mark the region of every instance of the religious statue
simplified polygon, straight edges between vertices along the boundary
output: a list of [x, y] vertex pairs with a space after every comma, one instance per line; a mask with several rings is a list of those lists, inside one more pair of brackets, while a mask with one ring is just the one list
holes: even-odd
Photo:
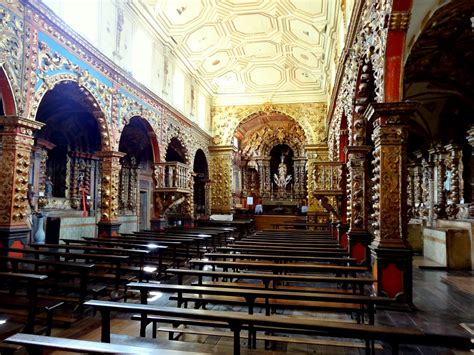
[[274, 181], [277, 186], [279, 191], [282, 192], [286, 190], [286, 187], [290, 181], [291, 181], [292, 177], [291, 175], [287, 175], [287, 167], [285, 163], [284, 162], [284, 155], [283, 153], [280, 157], [281, 161], [278, 167], [278, 175], [274, 173]]
[[51, 198], [52, 197], [53, 189], [53, 184], [49, 175], [46, 179], [45, 184], [45, 195], [47, 198]]

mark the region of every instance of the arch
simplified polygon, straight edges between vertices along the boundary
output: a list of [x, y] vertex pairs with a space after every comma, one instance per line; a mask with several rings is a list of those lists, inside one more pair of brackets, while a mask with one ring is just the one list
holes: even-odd
[[298, 155], [304, 155], [304, 146], [307, 141], [306, 133], [299, 123], [292, 117], [279, 111], [264, 112], [260, 111], [251, 114], [241, 122], [234, 132], [234, 136], [243, 141], [241, 146], [243, 154], [250, 158], [253, 156], [267, 156], [272, 148], [278, 144], [287, 144]]
[[29, 118], [36, 121], [37, 112], [41, 102], [46, 93], [55, 88], [57, 85], [75, 83], [79, 88], [89, 99], [93, 108], [92, 111], [97, 122], [100, 130], [102, 150], [107, 150], [112, 149], [111, 132], [108, 121], [107, 115], [105, 113], [109, 111], [105, 106], [101, 104], [101, 99], [92, 88], [91, 84], [79, 78], [74, 74], [63, 73], [48, 77], [47, 81], [42, 83], [33, 96], [32, 103], [30, 106]]
[[161, 159], [160, 158], [159, 146], [157, 138], [156, 133], [149, 121], [144, 117], [140, 114], [138, 112], [132, 111], [122, 118], [123, 125], [121, 131], [121, 136], [119, 142], [122, 136], [123, 131], [132, 120], [137, 120], [138, 124], [142, 126], [142, 127], [147, 133], [147, 134], [151, 148], [153, 163], [159, 163]]
[[[183, 141], [180, 136], [175, 136], [170, 139], [167, 145], [165, 159], [165, 161], [180, 161], [185, 164], [189, 164], [189, 154], [187, 149]], [[177, 158], [177, 160], [173, 159]]]
[[194, 178], [193, 193], [194, 213], [197, 217], [197, 215], [203, 215], [207, 214], [209, 207], [209, 199], [208, 192], [205, 185], [209, 182], [209, 167], [207, 157], [202, 149], [197, 149], [194, 158], [193, 166]]
[[2, 110], [1, 114], [6, 115], [16, 116], [16, 105], [13, 94], [11, 86], [6, 73], [3, 66], [0, 66], [0, 97], [1, 105], [0, 109]]
[[[59, 83], [45, 93], [36, 111], [36, 120], [46, 123], [36, 134], [36, 144], [39, 152], [44, 157], [39, 166], [39, 173], [35, 179], [35, 185], [48, 197], [61, 199], [62, 208], [85, 209], [93, 209], [98, 195], [98, 183], [96, 178], [99, 167], [99, 159], [95, 154], [104, 148], [103, 139], [104, 135], [97, 119], [100, 115], [92, 97], [88, 95], [86, 90], [74, 82], [64, 81]], [[81, 194], [90, 196], [89, 202], [81, 201]]]

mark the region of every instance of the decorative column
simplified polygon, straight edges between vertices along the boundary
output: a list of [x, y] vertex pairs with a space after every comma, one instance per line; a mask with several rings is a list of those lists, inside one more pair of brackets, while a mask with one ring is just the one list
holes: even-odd
[[[470, 175], [470, 176], [474, 176], [474, 126], [473, 124], [467, 132], [467, 134], [468, 134], [466, 138], [468, 143], [471, 147], [471, 156], [469, 157]], [[465, 186], [467, 191], [466, 197], [467, 201], [474, 201], [474, 179], [470, 179], [469, 185]], [[474, 216], [470, 214], [470, 218], [473, 218]]]
[[28, 203], [28, 180], [31, 154], [34, 142], [33, 133], [45, 125], [42, 123], [15, 116], [0, 116], [0, 139], [2, 143], [2, 150], [0, 158], [0, 249], [11, 247], [21, 247], [27, 244], [27, 238], [30, 232], [31, 227], [27, 224], [28, 211], [29, 207]]
[[320, 204], [317, 198], [314, 196], [313, 191], [316, 190], [316, 180], [313, 173], [316, 167], [316, 162], [324, 161], [328, 161], [328, 149], [326, 144], [316, 144], [314, 145], [306, 145], [305, 150], [307, 158], [307, 189], [308, 207], [307, 220], [311, 223], [329, 223], [329, 215]]
[[397, 299], [397, 307], [412, 308], [412, 250], [407, 241], [407, 216], [406, 211], [407, 203], [406, 192], [407, 168], [406, 145], [408, 118], [414, 113], [414, 105], [410, 103], [400, 102], [398, 103], [383, 103], [371, 104], [364, 114], [374, 127], [372, 138], [375, 144], [374, 157], [374, 211], [374, 240], [370, 246], [373, 259], [372, 267], [374, 276], [378, 281], [374, 287], [378, 295]]
[[230, 213], [232, 208], [232, 172], [233, 156], [235, 149], [233, 146], [213, 146], [209, 148], [210, 154], [211, 198], [211, 213], [226, 214]]
[[[348, 210], [350, 210], [350, 215], [347, 236], [347, 243], [351, 257], [356, 258], [358, 265], [370, 266], [370, 254], [369, 247], [372, 237], [368, 230], [368, 198], [370, 194], [368, 190], [367, 174], [368, 170], [368, 161], [367, 156], [371, 147], [364, 145], [358, 145], [356, 146], [347, 146], [346, 151], [348, 174], [348, 189], [350, 192], [350, 199], [348, 202]], [[346, 244], [343, 234], [341, 240], [342, 245]]]
[[153, 216], [150, 220], [150, 224], [151, 230], [157, 231], [158, 230], [163, 230], [167, 226], [166, 219], [162, 215], [162, 203], [159, 194], [155, 189], [164, 189], [167, 185], [167, 173], [166, 169], [164, 165], [158, 163], [154, 163], [154, 174], [153, 172], [155, 188], [153, 194]]
[[103, 237], [118, 236], [119, 230], [121, 224], [118, 219], [119, 195], [118, 197], [119, 183], [119, 177], [121, 165], [120, 160], [125, 154], [125, 153], [113, 151], [100, 151], [97, 155], [101, 160], [101, 205], [100, 221], [98, 223], [98, 236]]
[[262, 160], [263, 170], [263, 174], [262, 178], [263, 180], [263, 189], [261, 193], [262, 198], [266, 197], [270, 197], [271, 178], [270, 171], [270, 158], [265, 158]]

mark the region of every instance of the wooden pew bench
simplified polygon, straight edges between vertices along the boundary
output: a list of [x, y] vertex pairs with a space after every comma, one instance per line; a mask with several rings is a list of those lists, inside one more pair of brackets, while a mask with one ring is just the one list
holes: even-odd
[[286, 330], [290, 329], [295, 333], [300, 332], [307, 334], [319, 335], [338, 338], [348, 338], [365, 340], [366, 346], [366, 352], [370, 354], [374, 353], [372, 345], [374, 340], [380, 340], [392, 345], [392, 354], [398, 354], [398, 344], [415, 344], [453, 348], [463, 350], [472, 350], [474, 345], [468, 336], [460, 336], [428, 333], [416, 328], [379, 326], [338, 322], [325, 320], [319, 321], [312, 318], [299, 317], [252, 315], [236, 312], [225, 312], [164, 307], [150, 305], [112, 302], [92, 300], [94, 301], [87, 301], [85, 305], [93, 307], [100, 311], [102, 318], [101, 341], [109, 343], [111, 337], [110, 316], [111, 312], [138, 313], [142, 315], [142, 325], [148, 324], [147, 317], [152, 315], [210, 321], [216, 321], [226, 323], [228, 328], [233, 332], [234, 354], [240, 355], [240, 340], [241, 330], [250, 326], [249, 333], [252, 339], [249, 345], [256, 346], [256, 329]]
[[70, 339], [55, 337], [34, 335], [18, 333], [6, 339], [5, 341], [14, 344], [18, 344], [23, 346], [32, 354], [41, 354], [45, 350], [59, 350], [77, 353], [100, 354], [148, 354], [173, 355], [185, 355], [202, 354], [202, 353], [183, 351], [177, 351], [159, 348], [158, 346], [151, 348], [114, 344], [100, 342]]
[[240, 270], [267, 270], [275, 273], [310, 273], [333, 273], [337, 275], [351, 275], [355, 277], [357, 273], [363, 273], [368, 271], [367, 267], [357, 266], [331, 265], [331, 264], [303, 263], [291, 263], [281, 264], [268, 262], [230, 261], [221, 261], [209, 260], [193, 259], [188, 262], [192, 268], [198, 266], [201, 270], [207, 265], [211, 265], [214, 271], [216, 267], [221, 267], [225, 272], [227, 269]]
[[[63, 305], [64, 302], [44, 299], [38, 295], [38, 291], [40, 284], [49, 278], [45, 275], [30, 274], [7, 272], [0, 272], [0, 280], [3, 284], [7, 279], [9, 282], [9, 293], [0, 293], [0, 306], [8, 310], [12, 308], [22, 311], [26, 310], [27, 322], [24, 329], [25, 332], [33, 333], [37, 314], [46, 313], [46, 328], [44, 329], [46, 335], [50, 335], [52, 326], [53, 316], [53, 312], [58, 308]], [[21, 282], [26, 284], [26, 294], [22, 295], [16, 294]]]
[[347, 265], [356, 263], [356, 258], [338, 257], [330, 257], [310, 256], [288, 255], [255, 254], [250, 254], [246, 253], [242, 254], [230, 253], [205, 253], [202, 257], [212, 260], [228, 260], [235, 261], [244, 259], [245, 260], [269, 260], [275, 262], [293, 262], [297, 261], [304, 262], [316, 262], [320, 263], [343, 264]]
[[123, 255], [117, 255], [81, 253], [63, 252], [44, 250], [38, 250], [27, 248], [22, 249], [18, 248], [9, 248], [8, 250], [12, 252], [32, 255], [40, 261], [40, 256], [55, 258], [54, 259], [59, 262], [62, 258], [65, 261], [71, 260], [75, 262], [76, 260], [95, 261], [95, 266], [96, 270], [89, 276], [93, 279], [113, 283], [115, 291], [118, 291], [121, 285], [125, 285], [132, 280], [136, 276], [124, 275], [123, 276], [121, 267], [129, 264], [129, 256]]
[[323, 251], [307, 250], [299, 248], [290, 251], [285, 248], [267, 248], [263, 246], [245, 246], [233, 244], [225, 247], [220, 247], [216, 248], [216, 252], [235, 252], [256, 254], [280, 254], [285, 255], [289, 254], [296, 255], [309, 256], [332, 257], [349, 257], [349, 252], [342, 250], [327, 250]]
[[198, 277], [197, 285], [203, 285], [203, 278], [208, 277], [215, 281], [220, 277], [222, 281], [243, 280], [257, 280], [261, 281], [265, 288], [269, 288], [271, 283], [274, 289], [279, 289], [281, 285], [290, 282], [317, 284], [323, 283], [324, 285], [331, 284], [337, 287], [341, 286], [342, 288], [347, 289], [351, 287], [353, 293], [364, 294], [364, 290], [365, 286], [372, 285], [377, 281], [372, 278], [363, 278], [324, 276], [288, 274], [284, 275], [280, 274], [260, 273], [236, 272], [229, 272], [205, 270], [179, 269], [168, 269], [167, 272], [171, 274], [177, 275], [178, 280], [178, 284], [183, 284], [183, 280], [185, 276]]
[[128, 288], [140, 290], [141, 303], [147, 304], [148, 291], [157, 291], [178, 294], [169, 300], [176, 300], [179, 308], [183, 303], [186, 308], [187, 302], [194, 302], [196, 308], [205, 307], [207, 303], [228, 304], [247, 307], [250, 315], [256, 306], [264, 308], [267, 315], [271, 314], [274, 309], [294, 309], [321, 310], [340, 313], [356, 314], [358, 320], [363, 322], [364, 315], [368, 315], [369, 324], [374, 324], [375, 305], [387, 305], [395, 301], [386, 297], [369, 296], [349, 294], [338, 294], [298, 292], [293, 291], [243, 288], [230, 288], [183, 285], [153, 284], [144, 283], [129, 283]]
[[0, 262], [5, 262], [8, 269], [13, 272], [22, 272], [47, 275], [48, 279], [40, 285], [50, 290], [48, 297], [53, 300], [52, 294], [58, 294], [58, 292], [66, 291], [78, 294], [77, 298], [62, 296], [57, 296], [55, 299], [75, 304], [77, 312], [82, 313], [83, 308], [82, 305], [86, 299], [87, 295], [91, 295], [93, 299], [97, 299], [101, 295], [105, 294], [106, 287], [103, 285], [92, 285], [90, 275], [95, 268], [95, 264], [77, 263], [44, 259], [38, 259], [14, 257], [0, 256]]

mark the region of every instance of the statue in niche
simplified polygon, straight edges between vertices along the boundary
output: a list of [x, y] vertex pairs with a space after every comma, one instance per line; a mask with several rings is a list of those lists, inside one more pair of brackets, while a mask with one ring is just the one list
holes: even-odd
[[286, 190], [286, 187], [290, 181], [291, 181], [292, 177], [291, 175], [287, 175], [287, 167], [284, 161], [285, 155], [286, 154], [282, 154], [280, 157], [281, 161], [278, 167], [278, 175], [274, 173], [274, 181], [277, 186], [279, 191], [282, 192]]
[[53, 184], [49, 175], [46, 179], [45, 184], [45, 195], [47, 198], [51, 198], [53, 194]]

